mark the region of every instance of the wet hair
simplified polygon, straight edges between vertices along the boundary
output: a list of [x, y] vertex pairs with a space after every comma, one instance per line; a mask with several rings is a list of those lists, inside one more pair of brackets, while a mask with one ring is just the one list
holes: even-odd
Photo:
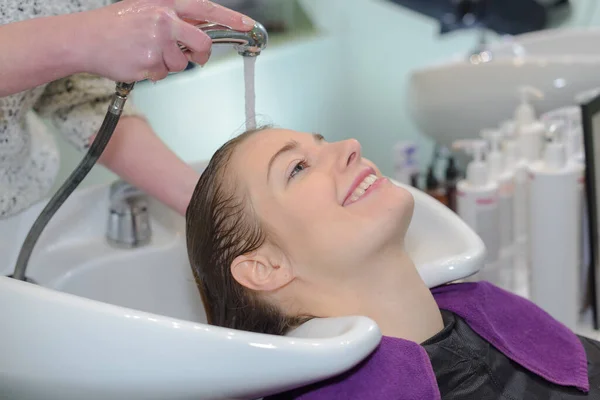
[[288, 316], [276, 306], [270, 303], [256, 292], [243, 286], [235, 280], [231, 272], [231, 264], [237, 256], [251, 253], [263, 245], [268, 239], [267, 233], [254, 213], [250, 202], [238, 183], [237, 179], [229, 168], [229, 163], [236, 148], [250, 136], [271, 127], [266, 126], [253, 130], [247, 131], [231, 140], [218, 149], [203, 172], [197, 184], [186, 212], [186, 232], [188, 255], [195, 279], [203, 301], [209, 324], [235, 329], [270, 334], [282, 335], [308, 319], [306, 318]]

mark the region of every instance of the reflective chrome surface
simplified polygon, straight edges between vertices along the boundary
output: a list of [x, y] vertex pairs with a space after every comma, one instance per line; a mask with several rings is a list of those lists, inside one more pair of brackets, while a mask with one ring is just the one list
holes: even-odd
[[[212, 39], [213, 43], [224, 44], [232, 44], [241, 56], [250, 57], [258, 56], [267, 45], [268, 39], [268, 33], [262, 24], [256, 22], [254, 28], [247, 32], [236, 31], [222, 25], [211, 23], [197, 25], [197, 27], [203, 31]], [[184, 51], [189, 50], [183, 44], [179, 47]]]
[[109, 213], [106, 236], [108, 243], [115, 247], [124, 248], [137, 248], [148, 244], [151, 239], [151, 228], [148, 209], [148, 199], [146, 195], [138, 189], [122, 181], [117, 181], [110, 186], [110, 202]]

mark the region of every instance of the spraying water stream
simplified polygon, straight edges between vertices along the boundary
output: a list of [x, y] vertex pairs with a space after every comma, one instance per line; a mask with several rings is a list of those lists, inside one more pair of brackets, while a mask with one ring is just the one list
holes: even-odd
[[256, 128], [256, 120], [255, 97], [255, 65], [257, 57], [244, 57], [244, 69], [245, 91], [245, 105], [246, 127], [247, 130], [251, 130]]

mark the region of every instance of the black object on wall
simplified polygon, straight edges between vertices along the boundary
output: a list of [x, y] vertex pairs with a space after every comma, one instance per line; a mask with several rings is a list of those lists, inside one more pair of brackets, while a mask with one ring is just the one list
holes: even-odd
[[547, 0], [542, 3], [538, 0], [388, 0], [393, 3], [402, 6], [440, 21], [440, 33], [444, 34], [461, 29], [467, 29], [482, 26], [499, 34], [515, 35], [545, 29], [548, 24], [549, 17], [551, 13], [570, 6], [569, 0]]
[[594, 329], [600, 329], [600, 231], [600, 114], [600, 92], [596, 93], [590, 92], [590, 98], [581, 102], [582, 123], [585, 157], [585, 192], [587, 200], [588, 232], [590, 247], [590, 254], [591, 264], [588, 271], [586, 290], [586, 298], [592, 305], [594, 321]]

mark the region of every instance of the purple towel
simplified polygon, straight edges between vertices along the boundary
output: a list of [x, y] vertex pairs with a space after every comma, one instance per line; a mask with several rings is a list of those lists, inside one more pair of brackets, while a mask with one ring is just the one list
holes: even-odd
[[355, 368], [335, 378], [314, 386], [293, 391], [281, 397], [275, 395], [275, 399], [322, 400], [375, 399], [398, 400], [401, 393], [401, 400], [440, 400], [440, 395], [435, 375], [430, 363], [428, 355], [424, 348], [413, 342], [383, 336], [378, 348], [365, 360]]
[[523, 367], [552, 383], [563, 386], [573, 386], [585, 392], [589, 391], [589, 381], [587, 373], [587, 358], [582, 344], [573, 332], [530, 301], [499, 288], [487, 282], [445, 285], [432, 291], [440, 308], [451, 311], [463, 318], [471, 328], [509, 358]]
[[[550, 382], [563, 386], [571, 386], [588, 393], [587, 358], [581, 343], [574, 333], [529, 301], [485, 282], [446, 285], [432, 290], [439, 307], [453, 312], [463, 318], [473, 330], [513, 361]], [[410, 341], [384, 336], [379, 346], [369, 357], [353, 369], [333, 379], [288, 393], [292, 398], [306, 400], [329, 400], [353, 398], [391, 400], [441, 400], [435, 376], [428, 355], [422, 346]]]

